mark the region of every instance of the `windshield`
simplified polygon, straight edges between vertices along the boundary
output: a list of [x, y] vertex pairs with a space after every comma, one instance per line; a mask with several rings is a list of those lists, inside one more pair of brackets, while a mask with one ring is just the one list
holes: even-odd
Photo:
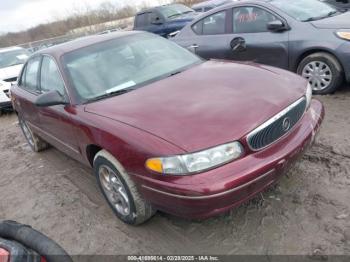
[[165, 17], [170, 18], [175, 18], [173, 17], [179, 16], [183, 14], [194, 12], [194, 10], [190, 8], [180, 4], [176, 4], [174, 5], [170, 5], [161, 7], [161, 12]]
[[321, 19], [335, 14], [337, 13], [337, 10], [329, 5], [318, 0], [292, 0], [294, 1], [288, 0], [271, 0], [271, 4], [275, 6], [292, 17], [300, 21], [309, 21]]
[[23, 49], [20, 50], [16, 50], [5, 52], [0, 52], [0, 69], [17, 65], [25, 63], [29, 56], [29, 52]]
[[202, 60], [187, 50], [180, 47], [176, 44], [161, 37], [143, 33], [119, 38], [96, 44], [68, 53], [63, 56], [63, 62], [73, 85], [78, 95], [83, 103], [88, 101], [101, 99], [111, 95], [120, 94], [124, 91], [131, 90], [152, 82], [172, 75], [180, 72], [191, 66], [201, 62]]

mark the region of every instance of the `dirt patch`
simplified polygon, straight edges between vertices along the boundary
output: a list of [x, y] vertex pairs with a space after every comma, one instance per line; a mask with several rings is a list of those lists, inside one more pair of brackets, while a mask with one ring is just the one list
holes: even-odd
[[183, 254], [187, 253], [228, 254], [304, 254], [321, 256], [325, 254], [350, 254], [350, 116], [350, 91], [345, 89], [331, 96], [318, 97], [326, 106], [326, 118], [320, 134], [314, 146], [308, 150], [302, 160], [275, 186], [241, 207], [235, 209], [224, 215], [203, 221], [190, 221], [159, 213], [147, 223], [139, 227], [130, 227], [117, 220], [100, 193], [90, 170], [54, 149], [50, 149], [41, 154], [34, 154], [27, 145], [19, 129], [15, 115], [6, 115], [0, 118], [0, 219], [10, 219], [29, 224], [53, 238], [71, 254]]

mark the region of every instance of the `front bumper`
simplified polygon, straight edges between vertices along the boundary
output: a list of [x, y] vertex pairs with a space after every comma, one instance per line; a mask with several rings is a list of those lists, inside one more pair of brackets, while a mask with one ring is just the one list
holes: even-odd
[[335, 52], [337, 57], [340, 61], [341, 65], [342, 65], [346, 81], [349, 82], [350, 82], [350, 42], [348, 41], [343, 41], [346, 42], [342, 44]]
[[171, 178], [165, 181], [143, 176], [133, 175], [144, 197], [147, 200], [160, 210], [176, 215], [189, 218], [206, 218], [226, 211], [248, 200], [275, 182], [281, 174], [289, 168], [289, 166], [295, 162], [306, 148], [312, 143], [324, 117], [324, 107], [319, 101], [313, 100], [310, 108], [290, 134], [264, 150], [249, 154], [243, 158], [218, 168], [196, 175]]
[[11, 101], [7, 101], [5, 102], [0, 102], [0, 110], [8, 111], [12, 110], [12, 105]]

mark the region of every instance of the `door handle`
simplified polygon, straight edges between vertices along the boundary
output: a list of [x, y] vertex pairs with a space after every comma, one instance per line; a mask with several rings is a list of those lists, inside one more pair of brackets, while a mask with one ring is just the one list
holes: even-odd
[[196, 53], [196, 49], [200, 46], [196, 44], [192, 44], [191, 46], [187, 47], [188, 50], [194, 53]]
[[241, 37], [237, 37], [233, 39], [230, 44], [232, 51], [237, 52], [241, 52], [246, 51], [247, 48], [245, 39]]

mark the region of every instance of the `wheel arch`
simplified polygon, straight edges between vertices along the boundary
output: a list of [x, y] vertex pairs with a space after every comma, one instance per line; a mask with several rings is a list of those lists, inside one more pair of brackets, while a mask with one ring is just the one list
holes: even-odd
[[296, 60], [295, 59], [295, 63], [293, 66], [293, 72], [297, 72], [299, 66], [303, 59], [304, 59], [308, 56], [317, 53], [325, 53], [332, 56], [337, 60], [341, 67], [341, 71], [344, 72], [344, 67], [340, 59], [330, 50], [326, 48], [313, 48], [306, 50], [298, 56]]
[[86, 150], [86, 156], [89, 162], [91, 167], [93, 167], [93, 164], [95, 156], [102, 150], [104, 149], [100, 146], [93, 144], [89, 144], [91, 145], [87, 145]]

